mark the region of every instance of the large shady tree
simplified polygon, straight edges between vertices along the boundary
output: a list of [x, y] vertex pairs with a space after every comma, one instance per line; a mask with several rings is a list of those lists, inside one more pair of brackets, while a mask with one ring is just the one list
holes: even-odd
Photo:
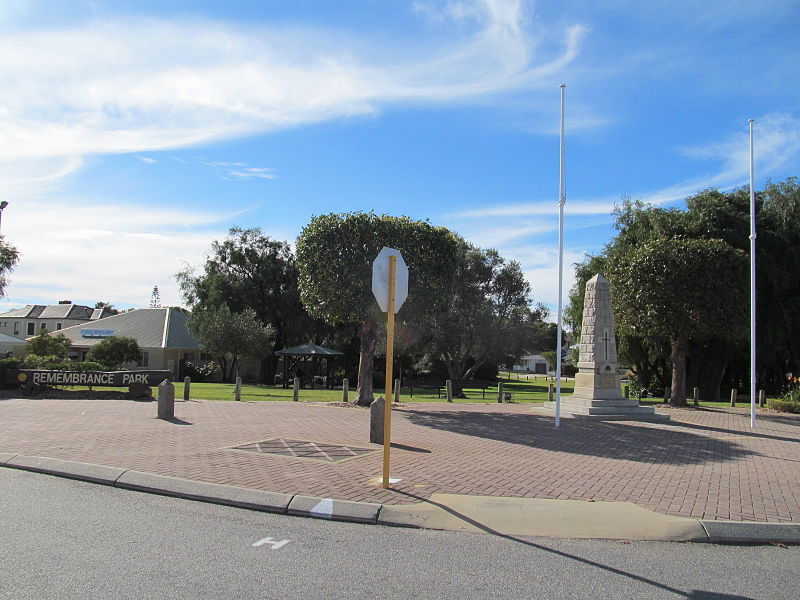
[[449, 297], [456, 270], [457, 245], [455, 236], [446, 228], [433, 226], [429, 222], [415, 221], [409, 218], [356, 212], [315, 216], [302, 231], [297, 241], [296, 252], [301, 300], [311, 315], [323, 319], [331, 325], [359, 323], [360, 355], [356, 404], [367, 405], [373, 401], [373, 363], [381, 313], [371, 291], [371, 264], [383, 246], [400, 249], [409, 270], [409, 296], [398, 313], [398, 320], [424, 322], [443, 310], [443, 299]]
[[746, 337], [747, 309], [747, 259], [744, 252], [716, 239], [667, 238], [649, 241], [636, 247], [634, 252], [611, 254], [608, 263], [608, 274], [614, 286], [614, 311], [620, 332], [636, 337], [657, 336], [668, 340], [671, 348], [672, 378], [670, 404], [678, 406], [686, 405], [686, 358], [690, 340], [714, 339], [723, 331], [727, 339]]

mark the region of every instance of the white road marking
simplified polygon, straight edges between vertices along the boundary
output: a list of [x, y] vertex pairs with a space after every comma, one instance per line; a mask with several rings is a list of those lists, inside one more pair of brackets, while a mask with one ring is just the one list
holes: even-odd
[[332, 499], [322, 499], [316, 506], [312, 508], [310, 512], [316, 514], [323, 515], [332, 516], [333, 512], [333, 503]]
[[275, 541], [272, 537], [266, 537], [252, 544], [253, 547], [258, 547], [262, 545], [269, 544], [272, 550], [276, 550], [288, 544], [291, 540], [286, 539], [286, 540]]

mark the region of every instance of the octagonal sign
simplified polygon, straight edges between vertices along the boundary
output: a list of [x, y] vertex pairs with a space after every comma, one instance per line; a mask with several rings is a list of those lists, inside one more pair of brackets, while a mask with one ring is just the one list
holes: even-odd
[[394, 304], [395, 312], [398, 311], [408, 296], [408, 268], [399, 250], [384, 246], [373, 262], [372, 277], [372, 291], [383, 313], [388, 311], [389, 297], [389, 256], [397, 256], [396, 265]]

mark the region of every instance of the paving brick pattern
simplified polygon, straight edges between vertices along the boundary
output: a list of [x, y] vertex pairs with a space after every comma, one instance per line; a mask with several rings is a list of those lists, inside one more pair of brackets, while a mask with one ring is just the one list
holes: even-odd
[[0, 451], [89, 462], [215, 483], [330, 498], [394, 504], [420, 501], [435, 492], [517, 497], [628, 501], [660, 513], [709, 519], [782, 522], [800, 522], [800, 416], [759, 413], [757, 430], [749, 430], [749, 409], [668, 410], [673, 422], [667, 425], [626, 422], [593, 422], [563, 418], [560, 429], [554, 429], [552, 417], [523, 404], [410, 404], [393, 411], [392, 477], [402, 478], [391, 490], [384, 490], [375, 482], [382, 469], [382, 451], [335, 462], [243, 451], [232, 448], [275, 438], [363, 448], [381, 448], [368, 443], [369, 410], [308, 403], [177, 402], [175, 422], [156, 420], [156, 403], [118, 400], [64, 400], [0, 399]]

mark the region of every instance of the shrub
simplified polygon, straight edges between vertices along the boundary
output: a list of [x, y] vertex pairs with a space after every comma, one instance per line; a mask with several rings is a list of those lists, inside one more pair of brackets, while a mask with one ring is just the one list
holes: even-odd
[[771, 398], [767, 400], [767, 407], [777, 411], [791, 413], [800, 414], [800, 401], [786, 400], [784, 398], [774, 399]]
[[12, 370], [22, 368], [22, 359], [15, 357], [9, 357], [11, 358], [0, 359], [0, 385], [5, 385], [6, 372], [10, 369]]
[[789, 377], [787, 387], [783, 397], [776, 399], [768, 399], [768, 407], [777, 411], [793, 413], [800, 413], [800, 378], [794, 377]]
[[135, 339], [128, 337], [116, 336], [112, 336], [104, 339], [90, 349], [88, 355], [89, 360], [100, 363], [109, 370], [117, 370], [124, 362], [130, 362], [139, 360], [141, 353], [140, 347]]
[[218, 364], [213, 361], [201, 366], [195, 365], [193, 362], [185, 361], [185, 369], [186, 375], [190, 377], [193, 382], [203, 382], [220, 372], [220, 368]]

